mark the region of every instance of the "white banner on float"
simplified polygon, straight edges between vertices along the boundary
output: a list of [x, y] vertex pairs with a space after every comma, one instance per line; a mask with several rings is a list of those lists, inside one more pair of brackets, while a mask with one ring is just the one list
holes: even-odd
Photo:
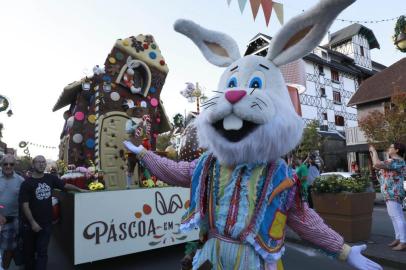
[[197, 229], [187, 233], [181, 233], [179, 229], [181, 218], [189, 204], [190, 189], [175, 187], [166, 187], [162, 188], [140, 189], [100, 192], [75, 193], [74, 227], [74, 265], [79, 264], [163, 247], [173, 245], [198, 239], [199, 233]]

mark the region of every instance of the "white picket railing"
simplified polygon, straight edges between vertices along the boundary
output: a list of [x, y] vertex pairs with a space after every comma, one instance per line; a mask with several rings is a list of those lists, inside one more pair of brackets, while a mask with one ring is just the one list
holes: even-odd
[[363, 131], [358, 127], [349, 127], [351, 128], [346, 128], [345, 132], [346, 136], [346, 142], [347, 146], [352, 145], [364, 144], [367, 143], [367, 140], [365, 136]]

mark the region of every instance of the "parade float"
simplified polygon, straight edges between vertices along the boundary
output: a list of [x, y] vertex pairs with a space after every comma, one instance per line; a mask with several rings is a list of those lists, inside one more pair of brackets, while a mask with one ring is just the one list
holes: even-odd
[[90, 190], [86, 193], [69, 193], [57, 192], [55, 196], [60, 200], [61, 221], [56, 225], [56, 235], [72, 258], [75, 265], [79, 264], [172, 245], [198, 239], [198, 230], [187, 233], [179, 233], [180, 218], [189, 205], [189, 189], [185, 188], [162, 186], [162, 182], [143, 168], [137, 161], [130, 162], [132, 157], [124, 148], [122, 142], [129, 139], [155, 151], [158, 135], [171, 129], [171, 125], [165, 112], [160, 96], [169, 69], [152, 35], [139, 35], [117, 40], [113, 48], [107, 57], [103, 67], [95, 66], [93, 74], [65, 86], [52, 111], [68, 108], [64, 113], [64, 125], [62, 130], [58, 165], [64, 181]]

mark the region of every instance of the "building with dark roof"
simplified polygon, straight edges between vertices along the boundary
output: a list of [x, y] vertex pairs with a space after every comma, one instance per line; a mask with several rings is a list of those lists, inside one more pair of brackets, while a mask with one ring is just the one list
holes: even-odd
[[402, 90], [406, 90], [406, 57], [388, 67], [381, 72], [371, 77], [363, 82], [360, 86], [358, 91], [353, 95], [348, 104], [348, 106], [353, 106], [362, 107], [362, 105], [385, 101], [389, 100], [395, 91]]
[[[318, 121], [320, 125], [320, 129], [323, 133], [338, 134], [337, 138], [341, 138], [342, 148], [345, 149], [345, 129], [358, 126], [357, 117], [357, 108], [347, 106], [351, 98], [357, 91], [361, 83], [387, 67], [372, 60], [370, 50], [380, 47], [373, 32], [365, 26], [358, 24], [353, 24], [329, 35], [329, 42], [314, 49], [313, 52], [304, 57], [306, 76], [306, 90], [299, 95], [303, 121], [308, 123], [314, 120]], [[250, 40], [246, 50], [245, 55], [253, 54], [262, 56], [266, 55], [272, 37], [259, 33]], [[329, 170], [338, 169], [346, 170], [349, 168], [333, 167]]]
[[[356, 106], [358, 119], [361, 119], [366, 116], [371, 112], [376, 110], [385, 113], [385, 107], [390, 105], [390, 100], [392, 95], [397, 92], [406, 92], [406, 58], [404, 58], [366, 80], [361, 84], [357, 92], [352, 97], [348, 103], [348, 106]], [[369, 169], [371, 166], [369, 159], [368, 145], [366, 137], [359, 127], [351, 127], [346, 130], [346, 134], [347, 150], [354, 160], [358, 162], [360, 168]]]

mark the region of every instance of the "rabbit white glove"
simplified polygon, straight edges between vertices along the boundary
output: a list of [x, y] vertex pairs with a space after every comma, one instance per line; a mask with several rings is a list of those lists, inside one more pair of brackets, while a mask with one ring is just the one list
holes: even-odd
[[133, 153], [137, 155], [144, 151], [145, 149], [142, 145], [136, 146], [130, 141], [124, 141], [123, 143], [126, 148]]
[[347, 258], [347, 262], [356, 269], [363, 270], [382, 270], [383, 268], [379, 265], [371, 260], [370, 260], [361, 254], [361, 252], [365, 250], [368, 247], [365, 245], [360, 245], [356, 246], [352, 246]]

